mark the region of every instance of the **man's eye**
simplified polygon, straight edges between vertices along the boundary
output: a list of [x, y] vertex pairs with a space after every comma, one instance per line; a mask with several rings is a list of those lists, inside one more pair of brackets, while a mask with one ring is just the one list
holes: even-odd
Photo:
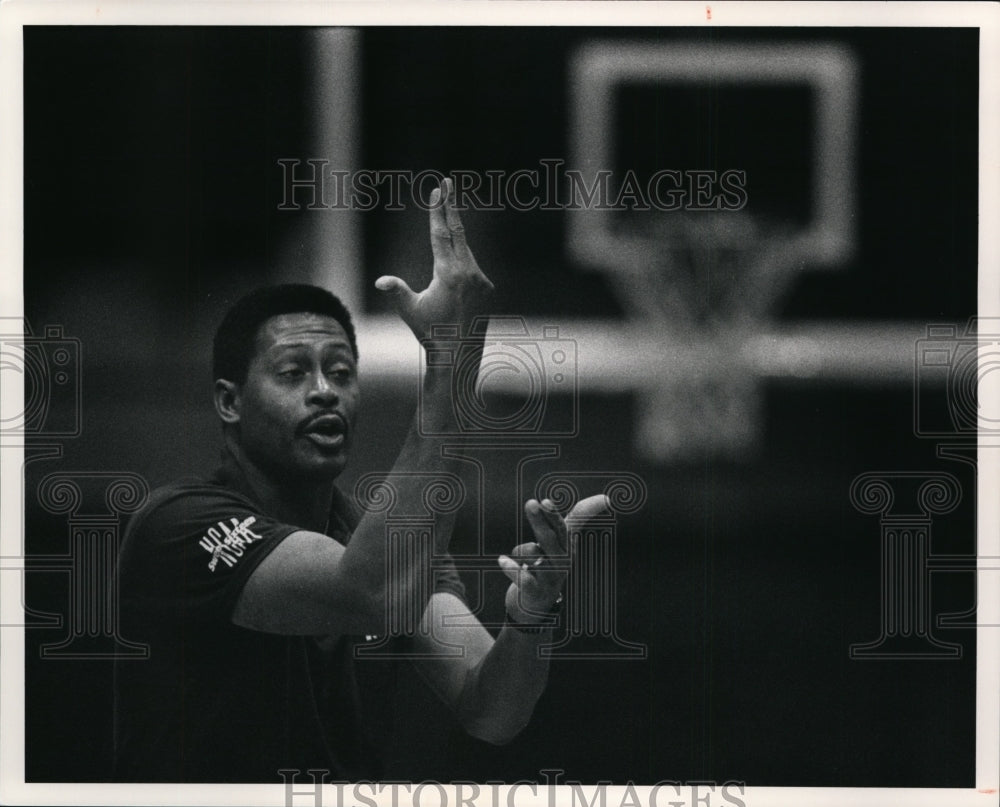
[[349, 379], [353, 376], [353, 371], [347, 367], [337, 367], [327, 370], [327, 375], [342, 381], [345, 381]]
[[296, 367], [289, 368], [286, 368], [279, 370], [278, 375], [283, 378], [295, 378], [300, 377], [303, 373], [303, 369]]

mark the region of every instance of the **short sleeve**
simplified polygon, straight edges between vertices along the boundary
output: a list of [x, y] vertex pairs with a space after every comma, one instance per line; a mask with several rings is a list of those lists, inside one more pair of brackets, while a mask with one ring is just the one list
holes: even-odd
[[126, 533], [119, 558], [118, 577], [122, 606], [154, 613], [164, 618], [228, 623], [244, 585], [261, 561], [286, 537], [299, 528], [266, 516], [251, 501], [232, 491], [216, 486], [180, 486], [155, 492], [146, 508], [135, 516]]

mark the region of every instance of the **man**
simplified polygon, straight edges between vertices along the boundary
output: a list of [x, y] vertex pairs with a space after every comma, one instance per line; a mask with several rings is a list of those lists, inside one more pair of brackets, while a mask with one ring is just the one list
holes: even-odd
[[[408, 564], [390, 563], [384, 511], [359, 514], [334, 483], [347, 461], [360, 402], [355, 334], [349, 314], [335, 297], [314, 287], [284, 286], [249, 294], [226, 315], [214, 343], [215, 407], [223, 426], [223, 464], [210, 480], [185, 480], [155, 491], [148, 506], [134, 518], [123, 541], [118, 570], [124, 635], [151, 645], [150, 660], [121, 662], [116, 669], [115, 779], [132, 781], [277, 782], [280, 768], [327, 769], [333, 779], [379, 778], [378, 748], [367, 730], [358, 695], [353, 652], [361, 636], [385, 634], [386, 614], [417, 614], [420, 625], [405, 623], [422, 675], [470, 734], [493, 743], [506, 743], [524, 727], [546, 682], [547, 663], [536, 650], [551, 637], [547, 618], [560, 599], [568, 554], [566, 523], [548, 502], [527, 501], [525, 511], [536, 539], [498, 560], [511, 582], [506, 597], [508, 621], [495, 639], [473, 618], [463, 598], [464, 589], [446, 554], [452, 520], [437, 514], [434, 532], [434, 591], [425, 591], [428, 559], [416, 555]], [[468, 335], [472, 322], [486, 311], [492, 288], [467, 245], [448, 179], [431, 197], [432, 282], [416, 294], [400, 278], [382, 277], [376, 283], [428, 351], [432, 325], [452, 324]], [[390, 475], [399, 512], [419, 512], [428, 474], [456, 473], [455, 460], [442, 455], [442, 440], [425, 435], [455, 432], [455, 408], [450, 369], [429, 364], [422, 382], [423, 435], [414, 420]], [[604, 509], [607, 500], [601, 495], [581, 502], [568, 517], [583, 521]]]

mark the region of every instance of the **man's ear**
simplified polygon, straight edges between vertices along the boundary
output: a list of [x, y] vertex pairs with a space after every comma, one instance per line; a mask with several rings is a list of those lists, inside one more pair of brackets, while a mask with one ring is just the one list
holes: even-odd
[[214, 404], [217, 413], [224, 424], [234, 425], [240, 422], [240, 385], [224, 379], [216, 379], [214, 389]]

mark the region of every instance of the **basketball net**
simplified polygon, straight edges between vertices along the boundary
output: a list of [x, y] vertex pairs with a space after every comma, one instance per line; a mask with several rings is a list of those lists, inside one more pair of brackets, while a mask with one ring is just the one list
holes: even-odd
[[801, 264], [792, 236], [742, 211], [680, 211], [665, 214], [631, 235], [645, 245], [646, 262], [621, 277], [621, 292], [663, 338], [661, 355], [643, 358], [663, 363], [663, 383], [653, 394], [652, 417], [640, 437], [663, 455], [695, 458], [704, 454], [737, 457], [751, 451], [758, 439], [757, 421], [762, 410], [760, 386], [746, 349], [751, 339], [763, 332]]

